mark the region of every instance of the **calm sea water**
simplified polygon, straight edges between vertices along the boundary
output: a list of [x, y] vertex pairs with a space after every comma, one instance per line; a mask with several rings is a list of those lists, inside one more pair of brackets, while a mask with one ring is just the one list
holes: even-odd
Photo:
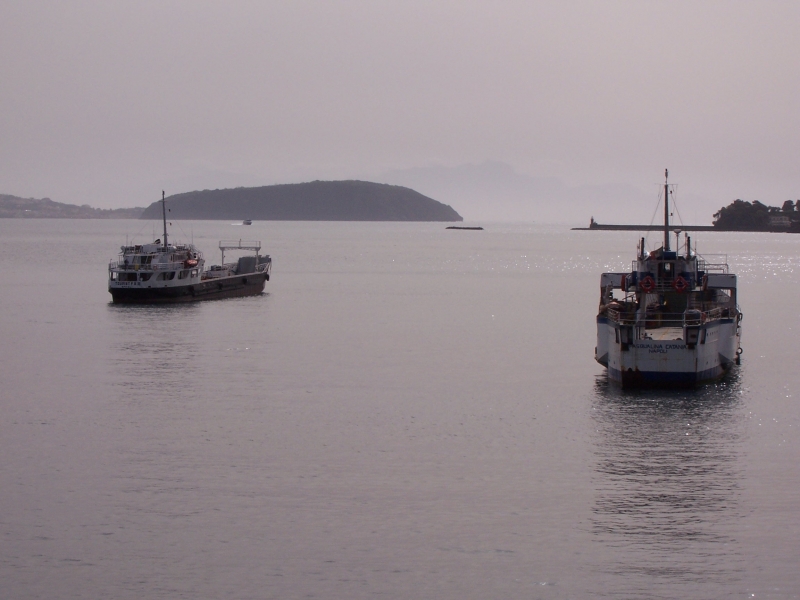
[[694, 392], [622, 392], [608, 384], [593, 357], [600, 272], [627, 269], [636, 249], [635, 232], [570, 232], [566, 226], [490, 225], [484, 232], [446, 231], [443, 224], [329, 223], [256, 223], [247, 228], [222, 222], [180, 223], [173, 236], [194, 242], [214, 261], [218, 239], [260, 239], [273, 258], [273, 275], [264, 296], [169, 307], [113, 306], [106, 288], [106, 265], [127, 236], [150, 242], [153, 224], [131, 221], [0, 220], [0, 394], [0, 598], [315, 598], [336, 599], [385, 598], [800, 598], [800, 407], [800, 316], [800, 235], [698, 233], [700, 253], [725, 252], [739, 279], [743, 324], [743, 364], [729, 379]]

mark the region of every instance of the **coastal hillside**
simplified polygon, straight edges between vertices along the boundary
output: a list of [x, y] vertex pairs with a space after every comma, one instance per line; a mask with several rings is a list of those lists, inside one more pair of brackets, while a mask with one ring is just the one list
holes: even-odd
[[795, 233], [800, 232], [800, 201], [786, 200], [781, 207], [765, 205], [757, 200], [751, 202], [738, 199], [714, 214], [714, 229], [725, 231], [789, 231]]
[[[452, 208], [405, 187], [361, 181], [315, 181], [307, 183], [278, 185], [259, 187], [196, 191], [174, 195], [166, 198], [170, 218], [179, 219], [213, 220], [217, 219], [232, 220], [303, 220], [326, 221], [429, 221], [450, 222], [463, 221], [462, 217]], [[142, 213], [141, 219], [161, 219], [161, 203], [156, 201]]]
[[110, 219], [139, 218], [145, 208], [140, 207], [124, 209], [101, 209], [93, 208], [88, 205], [81, 206], [56, 202], [48, 198], [39, 199], [18, 197], [11, 195], [0, 194], [0, 218], [66, 218], [89, 219]]

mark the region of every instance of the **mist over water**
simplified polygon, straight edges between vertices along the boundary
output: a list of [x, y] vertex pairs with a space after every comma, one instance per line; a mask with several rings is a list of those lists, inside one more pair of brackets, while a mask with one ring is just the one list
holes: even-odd
[[573, 232], [558, 226], [490, 225], [485, 232], [445, 231], [445, 224], [257, 222], [244, 229], [222, 222], [181, 223], [174, 237], [193, 240], [213, 264], [219, 239], [258, 238], [273, 259], [273, 277], [260, 297], [161, 307], [114, 306], [106, 289], [107, 262], [130, 235], [145, 227], [135, 242], [149, 241], [151, 226], [131, 221], [0, 221], [2, 418], [0, 422], [0, 595], [12, 598], [296, 598], [595, 598], [794, 598], [800, 596], [797, 480], [800, 473], [796, 299], [800, 285], [800, 235], [698, 233], [700, 253], [726, 252], [739, 284], [743, 321], [743, 364], [727, 380], [692, 392], [624, 392], [609, 384], [593, 356], [600, 273], [628, 268], [638, 236], [625, 232]]

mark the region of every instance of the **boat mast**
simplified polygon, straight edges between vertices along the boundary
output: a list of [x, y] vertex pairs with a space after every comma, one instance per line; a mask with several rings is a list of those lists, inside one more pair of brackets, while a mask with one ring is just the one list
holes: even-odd
[[665, 169], [664, 199], [664, 251], [670, 251], [669, 232], [669, 195], [667, 179], [668, 181], [668, 169]]
[[166, 251], [168, 246], [167, 239], [166, 211], [165, 206], [165, 193], [162, 189], [162, 208], [163, 226], [164, 230], [163, 232], [163, 236], [164, 244], [163, 242], [164, 251]]

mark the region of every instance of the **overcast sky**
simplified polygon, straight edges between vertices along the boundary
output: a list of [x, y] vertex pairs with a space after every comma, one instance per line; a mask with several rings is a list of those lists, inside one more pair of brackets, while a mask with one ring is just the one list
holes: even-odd
[[[800, 2], [702, 1], [637, 2], [591, 1], [514, 2], [426, 1], [129, 1], [49, 2], [0, 0], [0, 192], [100, 207], [144, 206], [167, 193], [206, 188], [351, 178], [381, 180], [388, 173], [434, 166], [462, 173], [465, 165], [504, 163], [522, 177], [556, 177], [568, 186], [624, 184], [652, 193], [666, 166], [682, 190], [717, 208], [737, 198], [777, 204], [800, 195]], [[518, 215], [535, 217], [537, 198]], [[477, 216], [492, 216], [489, 206]], [[652, 204], [640, 212], [649, 217]]]

